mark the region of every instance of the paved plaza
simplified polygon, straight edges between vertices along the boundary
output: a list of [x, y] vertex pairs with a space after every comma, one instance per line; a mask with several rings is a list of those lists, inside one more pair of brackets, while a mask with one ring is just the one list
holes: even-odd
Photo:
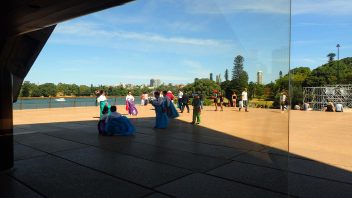
[[[98, 107], [91, 107], [27, 110], [14, 110], [15, 140], [15, 165], [13, 170], [0, 175], [0, 197], [287, 197], [287, 193], [293, 197], [351, 197], [352, 193], [352, 135], [351, 112], [342, 113], [309, 112], [297, 111], [285, 112], [269, 109], [250, 109], [248, 113], [229, 108], [215, 112], [212, 107], [206, 107], [202, 113], [202, 121], [200, 125], [191, 125], [191, 113], [182, 113], [179, 118], [172, 120], [167, 130], [153, 129], [154, 113], [151, 106], [139, 107], [139, 115], [130, 119], [137, 129], [136, 135], [129, 137], [114, 137], [99, 136], [97, 132]], [[123, 106], [119, 106], [118, 111], [124, 113]], [[288, 122], [290, 116], [290, 131]]]

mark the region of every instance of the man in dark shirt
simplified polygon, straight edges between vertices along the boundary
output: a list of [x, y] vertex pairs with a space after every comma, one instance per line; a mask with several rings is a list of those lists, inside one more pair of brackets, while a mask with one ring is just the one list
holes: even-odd
[[188, 114], [190, 110], [189, 109], [188, 102], [189, 104], [189, 98], [187, 94], [185, 92], [182, 97], [182, 104], [181, 113], [183, 113], [185, 107], [187, 108], [187, 112]]

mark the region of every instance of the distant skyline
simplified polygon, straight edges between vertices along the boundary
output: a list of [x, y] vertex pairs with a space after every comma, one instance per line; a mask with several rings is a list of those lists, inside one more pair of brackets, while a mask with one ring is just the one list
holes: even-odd
[[[163, 83], [184, 84], [193, 82], [194, 78], [209, 78], [209, 73], [220, 74], [224, 80], [224, 73], [227, 68], [231, 74], [234, 57], [241, 54], [245, 59], [244, 68], [248, 73], [250, 81], [256, 82], [257, 71], [262, 70], [265, 77], [264, 84], [278, 78], [280, 69], [285, 73], [288, 69], [290, 1], [272, 0], [270, 5], [267, 0], [224, 0], [220, 3], [209, 0], [178, 1], [174, 0], [157, 1], [153, 0], [139, 0], [120, 6], [58, 24], [25, 80], [40, 84], [48, 82], [59, 83], [94, 84], [115, 85], [121, 82], [135, 84], [148, 84], [151, 78], [160, 79]], [[310, 0], [292, 0], [291, 51], [291, 67], [306, 66], [312, 69], [327, 62], [326, 55], [331, 52], [336, 53], [336, 44], [340, 43], [340, 59], [351, 55], [352, 50], [351, 25], [351, 15], [349, 11], [352, 7], [352, 3], [338, 0], [334, 1], [320, 0], [318, 4]]]

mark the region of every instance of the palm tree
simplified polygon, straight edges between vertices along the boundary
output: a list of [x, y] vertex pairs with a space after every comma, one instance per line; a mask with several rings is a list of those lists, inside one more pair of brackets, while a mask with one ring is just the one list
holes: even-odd
[[329, 62], [328, 60], [329, 63], [333, 62], [335, 57], [336, 57], [336, 54], [334, 53], [330, 53], [326, 56], [329, 58]]

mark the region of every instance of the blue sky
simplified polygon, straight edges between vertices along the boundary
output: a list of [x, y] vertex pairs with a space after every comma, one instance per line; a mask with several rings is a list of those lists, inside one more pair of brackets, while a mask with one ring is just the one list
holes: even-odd
[[[211, 72], [215, 75], [221, 74], [222, 79], [226, 69], [232, 70], [233, 60], [236, 55], [241, 55], [245, 57], [244, 67], [253, 82], [256, 78], [256, 72], [260, 70], [264, 72], [264, 81], [269, 82], [276, 79], [280, 70], [287, 72], [289, 63], [289, 41], [290, 35], [289, 22], [290, 16], [288, 0], [254, 0], [224, 0], [220, 1], [204, 0], [140, 0], [118, 7], [106, 10], [58, 24], [25, 80], [37, 83], [53, 82], [58, 83], [95, 84], [115, 85], [120, 83], [145, 84], [149, 83], [150, 78], [159, 78], [162, 82], [182, 84], [192, 82], [194, 78], [207, 78]], [[326, 55], [331, 52], [335, 52], [337, 43], [341, 43], [340, 54], [341, 58], [349, 56], [352, 50], [351, 26], [349, 10], [352, 10], [352, 3], [337, 0], [333, 1], [321, 0], [317, 1], [309, 0], [293, 0], [292, 11], [292, 35], [291, 62], [292, 66], [308, 66], [313, 68], [326, 62]]]

